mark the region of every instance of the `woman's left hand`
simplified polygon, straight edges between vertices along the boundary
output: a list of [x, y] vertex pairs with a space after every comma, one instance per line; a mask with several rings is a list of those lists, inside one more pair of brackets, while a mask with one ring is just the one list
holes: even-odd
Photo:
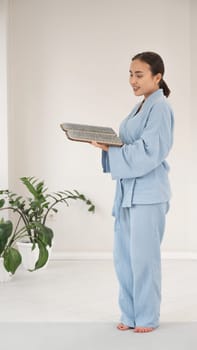
[[102, 149], [102, 150], [107, 152], [109, 148], [109, 146], [105, 144], [98, 143], [95, 141], [91, 141], [91, 143], [92, 145], [101, 149]]

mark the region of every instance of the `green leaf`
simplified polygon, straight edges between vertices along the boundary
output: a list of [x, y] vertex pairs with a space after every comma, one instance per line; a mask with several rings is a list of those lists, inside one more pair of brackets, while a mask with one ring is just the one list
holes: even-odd
[[78, 195], [80, 195], [80, 193], [76, 190], [73, 191]]
[[4, 194], [8, 195], [9, 194], [9, 190], [0, 190], [0, 195]]
[[79, 197], [80, 199], [85, 200], [85, 196], [82, 194], [80, 194]]
[[44, 184], [43, 180], [36, 185], [35, 186], [35, 181], [31, 181], [35, 178], [22, 177], [21, 180], [24, 185], [25, 185], [28, 190], [33, 196], [36, 199], [42, 202], [45, 201], [45, 198], [42, 193]]
[[8, 220], [9, 221], [4, 222], [3, 220], [0, 224], [0, 255], [1, 255], [5, 248], [9, 238], [11, 236], [13, 227], [12, 222]]
[[4, 206], [5, 202], [4, 198], [3, 200], [2, 198], [0, 201], [0, 208], [2, 208]]
[[54, 235], [52, 229], [51, 229], [48, 227], [39, 222], [35, 222], [34, 225], [34, 229], [35, 227], [38, 236], [38, 240], [42, 241], [42, 242], [46, 247], [47, 245], [51, 247], [52, 243], [52, 240]]
[[89, 211], [93, 213], [95, 212], [95, 206], [93, 205], [92, 204], [88, 210]]
[[6, 251], [4, 255], [4, 265], [7, 271], [12, 273], [13, 274], [14, 274], [16, 270], [21, 263], [22, 259], [20, 253], [15, 248], [9, 247]]
[[42, 241], [38, 241], [39, 255], [38, 259], [35, 265], [35, 270], [40, 268], [44, 266], [48, 260], [48, 251], [45, 245]]
[[34, 240], [32, 247], [32, 252], [36, 247], [36, 242]]
[[16, 201], [20, 201], [21, 198], [22, 200], [22, 196], [18, 196], [16, 199]]
[[10, 193], [9, 196], [10, 198], [15, 197], [18, 195], [14, 193]]
[[53, 195], [50, 194], [50, 195], [47, 196], [51, 198], [55, 201], [57, 201], [57, 198]]
[[37, 180], [35, 177], [29, 177], [29, 182], [30, 180], [33, 185], [36, 184]]
[[57, 192], [54, 194], [60, 198], [64, 198], [61, 196], [63, 195], [58, 192]]

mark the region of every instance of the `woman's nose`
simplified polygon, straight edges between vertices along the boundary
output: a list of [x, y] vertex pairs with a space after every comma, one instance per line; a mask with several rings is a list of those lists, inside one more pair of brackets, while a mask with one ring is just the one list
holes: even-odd
[[130, 77], [130, 83], [131, 85], [135, 85], [136, 81], [135, 77]]

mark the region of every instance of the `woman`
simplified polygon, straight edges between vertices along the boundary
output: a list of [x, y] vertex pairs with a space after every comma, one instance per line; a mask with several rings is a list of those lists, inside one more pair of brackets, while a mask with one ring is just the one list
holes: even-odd
[[117, 183], [113, 211], [115, 217], [114, 262], [120, 288], [119, 293], [119, 303], [121, 311], [121, 321], [116, 328], [120, 330], [127, 330], [133, 328], [135, 332], [150, 332], [159, 326], [161, 294], [161, 269], [160, 246], [163, 237], [165, 226], [165, 216], [168, 210], [171, 193], [168, 177], [169, 166], [165, 160], [172, 146], [173, 138], [173, 112], [166, 98], [171, 92], [163, 79], [164, 71], [164, 64], [162, 58], [154, 52], [144, 52], [133, 56], [130, 67], [130, 83], [136, 96], [144, 96], [143, 101], [135, 106], [132, 111], [120, 126], [120, 137], [123, 142], [123, 147], [116, 147], [92, 142], [93, 145], [102, 149], [103, 172], [111, 172], [112, 177]]

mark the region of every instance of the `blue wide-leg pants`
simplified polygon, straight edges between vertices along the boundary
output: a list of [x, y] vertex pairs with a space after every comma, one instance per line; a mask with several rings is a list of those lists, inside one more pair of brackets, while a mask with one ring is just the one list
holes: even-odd
[[142, 205], [134, 205], [128, 208], [120, 208], [118, 215], [115, 219], [114, 250], [114, 264], [119, 284], [119, 304], [121, 311], [121, 317], [120, 321], [124, 324], [133, 327], [141, 326], [148, 327], [158, 327], [159, 323], [161, 296], [161, 266], [160, 245], [163, 237], [165, 226], [165, 216], [168, 210], [169, 204], [165, 203]]

